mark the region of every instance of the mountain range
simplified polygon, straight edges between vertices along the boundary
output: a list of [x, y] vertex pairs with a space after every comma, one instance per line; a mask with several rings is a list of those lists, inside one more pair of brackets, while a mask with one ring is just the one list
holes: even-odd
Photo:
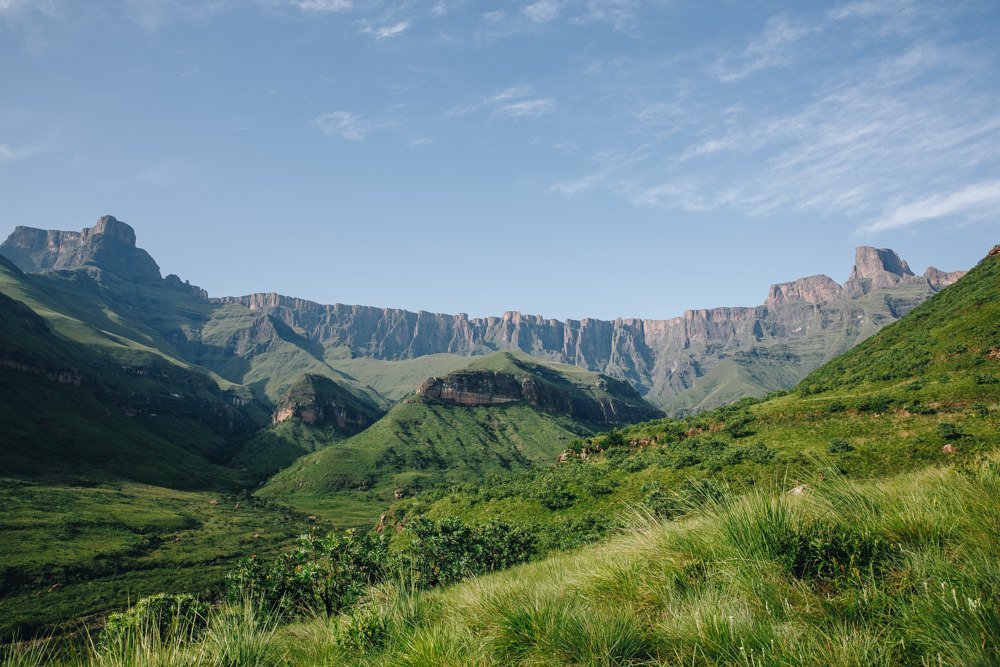
[[573, 365], [630, 382], [646, 399], [671, 414], [684, 414], [721, 405], [746, 396], [791, 387], [814, 368], [850, 348], [959, 278], [964, 272], [945, 272], [931, 266], [919, 277], [893, 250], [858, 247], [850, 278], [842, 285], [822, 274], [772, 286], [763, 305], [690, 310], [671, 319], [557, 320], [511, 311], [500, 316], [480, 318], [344, 304], [326, 305], [272, 293], [216, 298], [172, 275], [161, 280], [158, 266], [149, 254], [135, 246], [135, 230], [110, 215], [81, 232], [48, 231], [19, 226], [0, 247], [0, 254], [28, 273], [81, 269], [92, 272], [108, 297], [132, 297], [131, 309], [150, 308], [142, 299], [142, 291], [171, 292], [173, 304], [159, 300], [156, 308], [168, 308], [160, 320], [140, 323], [164, 354], [211, 371], [230, 383], [247, 387], [256, 399], [272, 405], [302, 374], [311, 373], [350, 383], [385, 407], [414, 389], [425, 376], [462, 368], [467, 357], [514, 349], [542, 359]]

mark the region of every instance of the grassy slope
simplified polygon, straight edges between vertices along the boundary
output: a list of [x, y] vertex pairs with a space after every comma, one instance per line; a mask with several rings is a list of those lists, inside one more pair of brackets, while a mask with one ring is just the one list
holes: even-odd
[[218, 584], [237, 559], [251, 553], [272, 554], [311, 523], [300, 513], [242, 500], [224, 494], [180, 491], [133, 483], [95, 484], [84, 486], [33, 483], [21, 480], [0, 479], [0, 503], [5, 508], [0, 517], [0, 637], [9, 638], [14, 631], [23, 636], [41, 630], [48, 630], [65, 621], [119, 607], [140, 596], [160, 591], [199, 591]]
[[375, 649], [360, 650], [336, 638], [350, 637], [348, 618], [314, 619], [283, 628], [261, 644], [273, 656], [293, 664], [398, 665], [620, 665], [637, 664], [734, 665], [848, 665], [905, 664], [990, 665], [1000, 660], [1000, 617], [995, 603], [1000, 592], [1000, 568], [994, 555], [1000, 551], [1000, 464], [994, 459], [965, 471], [934, 467], [878, 482], [854, 483], [827, 477], [801, 496], [788, 495], [783, 487], [761, 489], [732, 504], [710, 504], [683, 521], [662, 523], [637, 518], [626, 532], [601, 545], [467, 581], [446, 589], [414, 594], [393, 587], [376, 593], [361, 615], [370, 627], [382, 629]]
[[[232, 462], [235, 467], [247, 470], [257, 481], [262, 481], [292, 464], [296, 459], [354, 435], [379, 419], [385, 413], [374, 402], [349, 390], [343, 385], [324, 376], [307, 375], [291, 386], [278, 401], [277, 410], [302, 409], [322, 410], [324, 422], [309, 425], [296, 417], [287, 419], [256, 434], [242, 446]], [[335, 416], [330, 414], [333, 406], [347, 411], [347, 423], [342, 426], [334, 422]]]
[[[551, 461], [577, 435], [592, 433], [601, 427], [554, 414], [548, 414], [523, 403], [467, 407], [446, 404], [415, 396], [394, 407], [383, 419], [353, 438], [319, 450], [280, 472], [260, 491], [260, 495], [326, 514], [345, 513], [340, 519], [346, 524], [371, 522], [392, 499], [396, 488], [407, 494], [436, 485], [481, 482], [485, 477], [528, 469]], [[619, 388], [615, 382], [579, 368], [537, 360], [524, 354], [501, 352], [474, 361], [462, 372], [497, 371], [534, 379], [572, 395], [604, 398]], [[633, 402], [626, 393], [624, 400], [648, 408], [636, 395]]]
[[[525, 473], [515, 478], [425, 494], [396, 503], [389, 514], [397, 520], [419, 513], [435, 517], [455, 515], [476, 523], [498, 516], [531, 524], [546, 546], [558, 547], [600, 537], [627, 504], [661, 505], [682, 490], [687, 480], [709, 478], [736, 485], [754, 484], [782, 474], [793, 484], [814, 474], [816, 458], [830, 458], [843, 473], [859, 477], [888, 474], [957, 458], [963, 460], [1000, 446], [1000, 359], [990, 351], [1000, 349], [1000, 258], [987, 258], [963, 279], [854, 350], [810, 375], [797, 392], [751, 405], [736, 405], [681, 420], [665, 419], [621, 430], [625, 442], [654, 441], [652, 446], [615, 447], [594, 456], [594, 450], [603, 448], [606, 436], [593, 437], [586, 445], [591, 454], [585, 462], [575, 458], [551, 470]], [[940, 424], [950, 424], [960, 436], [951, 439]], [[953, 444], [957, 454], [942, 453], [945, 444]], [[832, 446], [834, 440], [846, 440], [847, 447]]]
[[470, 362], [468, 357], [450, 354], [434, 354], [407, 360], [390, 361], [359, 357], [352, 358], [343, 348], [331, 346], [324, 357], [329, 366], [350, 376], [360, 383], [371, 387], [387, 399], [393, 401], [401, 400], [411, 393], [428, 377], [445, 375], [450, 372], [466, 367]]
[[43, 319], [19, 302], [0, 294], [0, 383], [0, 432], [3, 436], [0, 458], [5, 474], [49, 478], [61, 476], [98, 478], [121, 477], [183, 488], [212, 485], [236, 485], [234, 473], [209, 462], [204, 458], [227, 449], [227, 436], [222, 426], [210, 427], [197, 418], [181, 418], [169, 412], [128, 416], [125, 411], [140, 396], [181, 404], [178, 392], [185, 392], [185, 405], [214, 415], [217, 410], [230, 411], [221, 393], [205, 377], [177, 368], [164, 377], [154, 373], [138, 377], [120, 370], [124, 359], [148, 367], [152, 364], [168, 365], [158, 357], [136, 353], [108, 356], [68, 340], [53, 331]]
[[551, 461], [570, 439], [587, 430], [571, 420], [542, 413], [522, 404], [497, 406], [461, 407], [433, 404], [420, 398], [413, 398], [396, 406], [381, 420], [361, 434], [302, 458], [270, 480], [258, 495], [324, 514], [345, 525], [370, 525], [391, 500], [395, 489], [413, 490], [444, 482], [458, 483], [479, 480], [488, 475], [526, 468], [543, 461]]

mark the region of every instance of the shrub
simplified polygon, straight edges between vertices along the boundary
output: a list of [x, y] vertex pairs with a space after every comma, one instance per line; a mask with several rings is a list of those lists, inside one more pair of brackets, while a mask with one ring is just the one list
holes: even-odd
[[448, 584], [467, 577], [505, 568], [526, 561], [536, 553], [537, 546], [535, 537], [523, 528], [496, 521], [492, 521], [480, 527], [467, 526], [454, 517], [449, 517], [436, 522], [426, 518], [420, 518], [410, 524], [408, 528], [414, 537], [407, 554], [418, 584], [425, 587]]
[[954, 440], [962, 437], [963, 435], [956, 425], [948, 422], [940, 422], [937, 427], [937, 432], [940, 437], [946, 440]]
[[864, 398], [858, 405], [858, 410], [862, 412], [870, 412], [883, 413], [888, 411], [892, 404], [892, 400], [889, 396], [883, 395], [874, 395]]
[[761, 465], [765, 465], [771, 462], [776, 456], [776, 451], [766, 445], [762, 442], [757, 442], [745, 449], [745, 456], [748, 460]]
[[840, 438], [835, 438], [830, 440], [828, 447], [828, 452], [832, 454], [838, 454], [851, 452], [855, 449], [847, 440]]
[[555, 510], [564, 509], [573, 505], [576, 499], [576, 495], [566, 484], [558, 483], [552, 483], [544, 484], [534, 490], [534, 497], [545, 507], [551, 510]]
[[254, 556], [243, 559], [227, 578], [227, 598], [234, 603], [248, 596], [265, 609], [283, 615], [312, 612], [335, 613], [353, 604], [367, 588], [383, 580], [389, 569], [388, 534], [374, 535], [349, 530], [341, 533], [333, 532], [322, 538], [310, 533], [300, 536], [297, 547], [266, 564]]
[[845, 402], [838, 399], [830, 402], [827, 406], [827, 412], [832, 413], [836, 413], [843, 412], [847, 410], [847, 406]]
[[111, 614], [99, 638], [99, 644], [106, 648], [119, 645], [141, 635], [154, 637], [161, 642], [175, 641], [195, 638], [206, 627], [209, 605], [188, 594], [173, 595], [164, 593], [154, 595], [142, 598], [126, 611]]
[[644, 494], [643, 505], [657, 516], [666, 519], [672, 519], [710, 503], [720, 502], [729, 497], [729, 488], [713, 479], [687, 479], [677, 491], [669, 492], [661, 487], [658, 482], [651, 482], [643, 485], [642, 490]]

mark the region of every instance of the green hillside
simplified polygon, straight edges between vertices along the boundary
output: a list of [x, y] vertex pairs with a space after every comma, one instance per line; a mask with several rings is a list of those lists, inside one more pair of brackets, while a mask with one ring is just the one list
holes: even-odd
[[333, 517], [346, 525], [371, 522], [396, 494], [410, 495], [435, 485], [480, 482], [488, 476], [522, 470], [549, 463], [572, 439], [609, 427], [599, 422], [571, 417], [574, 401], [594, 405], [614, 399], [645, 415], [656, 415], [656, 410], [644, 403], [628, 385], [575, 367], [540, 362], [525, 355], [503, 352], [488, 356], [443, 378], [464, 382], [472, 378], [471, 389], [488, 392], [499, 375], [516, 379], [516, 383], [531, 382], [542, 394], [552, 397], [552, 403], [541, 406], [518, 400], [494, 404], [460, 405], [422, 395], [413, 396], [394, 407], [385, 417], [360, 434], [305, 457], [273, 477], [258, 494]]
[[245, 471], [255, 479], [262, 481], [291, 464], [300, 457], [359, 433], [373, 424], [385, 413], [380, 407], [363, 395], [356, 394], [341, 384], [322, 375], [304, 375], [281, 396], [275, 408], [275, 423], [250, 438], [233, 458], [232, 466]]
[[125, 349], [85, 348], [59, 335], [38, 315], [21, 303], [0, 293], [0, 441], [0, 459], [5, 475], [38, 478], [108, 479], [122, 478], [180, 488], [235, 487], [238, 483], [235, 473], [222, 467], [238, 440], [254, 431], [252, 414], [234, 408], [216, 384], [204, 376], [167, 363], [159, 356]]
[[388, 515], [403, 524], [416, 516], [457, 516], [475, 524], [495, 517], [528, 524], [546, 546], [554, 548], [595, 540], [612, 530], [625, 507], [642, 506], [668, 517], [677, 515], [705, 480], [715, 488], [767, 482], [779, 471], [794, 486], [814, 476], [819, 461], [829, 462], [846, 476], [863, 478], [917, 469], [930, 464], [969, 460], [1000, 445], [1000, 352], [1000, 257], [986, 258], [968, 275], [862, 345], [814, 372], [793, 392], [763, 400], [750, 399], [688, 418], [658, 420], [579, 440], [566, 449], [565, 462], [550, 470], [530, 471], [481, 486], [461, 486], [398, 501]]

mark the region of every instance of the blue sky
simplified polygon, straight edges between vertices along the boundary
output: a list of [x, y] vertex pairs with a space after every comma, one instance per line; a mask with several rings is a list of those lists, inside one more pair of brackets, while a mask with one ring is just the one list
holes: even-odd
[[487, 315], [514, 309], [554, 317], [671, 317], [689, 308], [762, 303], [769, 284], [819, 272], [846, 280], [857, 244], [893, 247], [920, 273], [929, 263], [946, 270], [970, 267], [1000, 238], [1000, 2], [984, 1], [704, 2], [689, 0], [380, 1], [342, 0], [0, 0], [0, 235], [18, 225], [79, 230], [107, 212], [128, 222], [163, 268], [221, 295], [274, 291], [315, 300]]

